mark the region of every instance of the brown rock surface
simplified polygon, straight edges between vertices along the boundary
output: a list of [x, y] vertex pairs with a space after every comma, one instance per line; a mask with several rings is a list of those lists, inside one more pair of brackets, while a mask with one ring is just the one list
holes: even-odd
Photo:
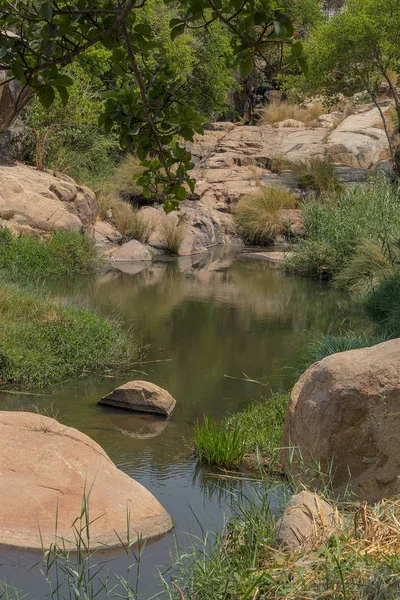
[[149, 249], [145, 245], [140, 242], [136, 240], [131, 240], [119, 247], [109, 254], [109, 258], [110, 262], [122, 262], [145, 261], [151, 261], [153, 257]]
[[282, 516], [276, 524], [276, 534], [277, 540], [282, 549], [292, 552], [302, 548], [310, 548], [327, 540], [336, 528], [340, 526], [342, 520], [337, 510], [318, 496], [306, 490], [292, 496], [289, 501]]
[[55, 539], [56, 512], [58, 514], [57, 539], [74, 540], [72, 524], [80, 514], [85, 486], [87, 491], [92, 487], [89, 499], [89, 511], [92, 522], [90, 529], [91, 547], [120, 545], [117, 534], [125, 541], [127, 536], [127, 510], [129, 510], [131, 540], [141, 536], [149, 538], [164, 534], [173, 527], [170, 517], [154, 496], [140, 484], [118, 469], [100, 446], [87, 436], [75, 429], [62, 425], [53, 419], [37, 414], [21, 412], [0, 412], [0, 469], [1, 475], [0, 498], [0, 543], [27, 548], [41, 548], [39, 528], [43, 539], [44, 546], [48, 547]]
[[42, 233], [64, 230], [79, 231], [86, 231], [92, 229], [95, 222], [97, 203], [95, 195], [90, 189], [79, 185], [70, 178], [56, 172], [40, 171], [22, 164], [0, 165], [0, 218], [5, 220], [10, 228], [17, 231], [27, 231], [31, 230]]
[[[281, 448], [292, 446], [297, 447], [306, 465], [312, 467], [311, 457], [320, 459], [324, 471], [328, 473], [328, 464], [333, 461], [333, 484], [338, 492], [344, 491], [349, 482], [349, 472], [351, 476], [351, 489], [362, 499], [372, 502], [400, 493], [400, 338], [368, 348], [349, 351], [332, 355], [311, 366], [300, 378], [292, 391], [286, 415]], [[282, 461], [286, 470], [292, 472], [308, 483], [312, 478], [312, 470], [306, 473], [297, 460], [290, 461], [288, 451], [282, 451]]]
[[99, 401], [99, 404], [111, 406], [128, 410], [169, 416], [172, 412], [176, 403], [175, 399], [164, 389], [148, 381], [135, 380], [118, 387]]

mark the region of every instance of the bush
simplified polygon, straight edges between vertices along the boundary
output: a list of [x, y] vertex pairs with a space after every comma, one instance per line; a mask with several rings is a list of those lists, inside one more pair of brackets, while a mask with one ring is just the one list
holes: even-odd
[[205, 416], [203, 425], [196, 424], [194, 430], [194, 437], [197, 456], [199, 461], [210, 466], [222, 466], [228, 468], [242, 462], [245, 451], [245, 433], [240, 430], [238, 426], [228, 429], [224, 426], [220, 426], [213, 420]]
[[271, 188], [259, 185], [256, 193], [244, 197], [239, 200], [235, 210], [234, 216], [240, 232], [247, 242], [263, 245], [272, 243], [284, 230], [284, 223], [279, 213], [280, 209], [294, 209], [296, 202], [294, 196], [286, 189], [277, 187]]
[[400, 337], [400, 274], [395, 274], [384, 279], [379, 286], [372, 290], [365, 300], [364, 304], [367, 314], [391, 337]]
[[283, 101], [270, 102], [264, 109], [260, 122], [262, 125], [267, 124], [272, 125], [278, 122], [288, 119], [293, 119], [304, 123], [310, 125], [321, 115], [329, 112], [319, 103], [311, 105], [307, 108], [303, 108], [295, 104], [291, 104]]
[[156, 226], [150, 219], [146, 217], [136, 208], [127, 202], [120, 199], [111, 193], [100, 195], [98, 201], [98, 215], [101, 219], [109, 221], [113, 224], [120, 233], [124, 241], [135, 239], [143, 243], [147, 242], [149, 237]]
[[360, 247], [366, 248], [365, 244], [373, 243], [385, 248], [385, 254], [389, 257], [395, 255], [394, 248], [398, 245], [400, 226], [399, 186], [392, 183], [383, 176], [362, 186], [356, 187], [348, 187], [309, 202], [303, 205], [304, 219], [307, 238], [297, 244], [294, 255], [287, 260], [287, 269], [298, 274], [328, 279], [338, 275], [350, 262]]
[[144, 169], [140, 166], [138, 158], [131, 154], [126, 156], [118, 166], [110, 179], [108, 186], [109, 186], [110, 192], [123, 200], [136, 204], [143, 200], [142, 190], [135, 181], [134, 176], [140, 173]]
[[102, 317], [92, 312], [68, 307], [63, 308], [31, 291], [24, 291], [13, 285], [0, 282], [0, 348], [0, 381], [2, 386], [10, 385], [25, 389], [40, 388], [89, 373], [103, 373], [110, 368], [121, 369], [127, 368], [137, 355], [138, 347], [130, 337], [125, 335], [117, 322]]
[[8, 277], [25, 278], [38, 277], [59, 278], [86, 275], [93, 273], [96, 265], [96, 251], [92, 242], [86, 237], [76, 232], [56, 232], [48, 240], [42, 240], [21, 234], [16, 237], [6, 228], [0, 228], [0, 268]]

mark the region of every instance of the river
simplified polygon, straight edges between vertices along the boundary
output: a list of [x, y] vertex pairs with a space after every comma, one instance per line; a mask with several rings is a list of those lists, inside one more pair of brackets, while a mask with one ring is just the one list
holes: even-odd
[[[138, 339], [149, 345], [146, 362], [122, 378], [89, 377], [63, 384], [39, 396], [0, 395], [1, 410], [32, 410], [32, 405], [53, 412], [64, 424], [78, 428], [101, 445], [120, 469], [147, 487], [171, 514], [176, 525], [173, 532], [146, 547], [142, 561], [141, 591], [145, 600], [158, 591], [157, 568], [167, 569], [173, 561], [173, 547], [177, 543], [184, 549], [190, 542], [190, 534], [200, 534], [199, 519], [205, 529], [218, 530], [228, 515], [232, 493], [197, 467], [190, 446], [193, 423], [207, 414], [219, 419], [230, 413], [243, 409], [252, 401], [273, 391], [288, 390], [296, 380], [296, 362], [299, 351], [321, 332], [338, 332], [343, 329], [361, 330], [364, 324], [363, 317], [351, 309], [345, 298], [326, 283], [286, 276], [272, 264], [245, 254], [216, 250], [205, 255], [175, 259], [160, 259], [144, 268], [127, 264], [125, 272], [115, 270], [102, 273], [93, 279], [44, 287], [42, 292], [81, 306], [95, 306], [102, 314], [120, 317], [124, 327], [132, 327]], [[170, 421], [165, 421], [98, 406], [96, 401], [119, 384], [134, 378], [148, 379], [168, 390], [178, 401]], [[41, 559], [37, 553], [1, 548], [0, 553], [0, 578], [17, 587], [31, 599], [44, 597], [48, 589], [35, 564]], [[126, 573], [126, 559], [120, 551], [106, 553], [113, 572]], [[259, 380], [263, 385], [246, 381], [246, 377]]]

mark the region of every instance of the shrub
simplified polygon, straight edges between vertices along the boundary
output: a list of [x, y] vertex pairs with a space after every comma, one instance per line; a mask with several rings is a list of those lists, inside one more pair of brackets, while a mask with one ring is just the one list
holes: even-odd
[[128, 202], [137, 203], [143, 199], [142, 191], [133, 177], [142, 171], [139, 161], [136, 156], [129, 154], [122, 161], [118, 166], [115, 171], [109, 182], [109, 188], [111, 193]]
[[24, 389], [39, 388], [90, 373], [103, 373], [109, 368], [124, 369], [135, 360], [138, 349], [131, 337], [124, 334], [118, 322], [104, 318], [92, 312], [68, 307], [61, 307], [32, 291], [24, 291], [13, 285], [0, 282], [0, 345], [1, 349], [0, 364], [0, 381], [2, 385], [16, 386]]
[[272, 243], [284, 230], [284, 224], [282, 218], [278, 212], [282, 209], [290, 209], [294, 208], [296, 202], [294, 196], [286, 189], [277, 187], [271, 188], [259, 185], [256, 193], [244, 197], [239, 200], [235, 210], [234, 216], [240, 232], [246, 241], [262, 245]]
[[328, 159], [315, 157], [305, 161], [295, 162], [286, 162], [286, 168], [294, 172], [300, 186], [301, 187], [307, 190], [312, 190], [318, 193], [331, 190], [339, 189], [340, 186], [336, 177], [334, 168]]
[[205, 416], [202, 427], [197, 423], [194, 429], [194, 437], [197, 456], [199, 461], [210, 466], [217, 466], [230, 467], [241, 462], [245, 452], [245, 433], [236, 426], [229, 429], [223, 426], [219, 426], [215, 421]]
[[304, 371], [311, 365], [330, 355], [350, 350], [363, 348], [373, 346], [386, 340], [386, 336], [371, 336], [364, 334], [356, 334], [352, 332], [343, 332], [339, 335], [325, 334], [321, 335], [306, 346], [300, 353], [298, 363], [300, 372]]
[[365, 300], [364, 304], [367, 314], [391, 337], [400, 337], [400, 274], [395, 274], [386, 278], [374, 289], [370, 293]]
[[394, 249], [398, 243], [400, 227], [399, 185], [392, 183], [384, 177], [380, 177], [364, 185], [357, 187], [347, 187], [304, 204], [303, 209], [307, 239], [299, 241], [295, 249], [295, 254], [287, 260], [287, 269], [300, 274], [323, 278], [330, 278], [339, 274], [348, 264], [362, 245], [372, 242], [384, 248], [388, 257], [395, 255]]
[[284, 101], [270, 102], [264, 109], [260, 122], [262, 125], [267, 124], [272, 125], [275, 123], [288, 119], [293, 119], [304, 123], [310, 125], [321, 115], [327, 112], [321, 104], [313, 104], [306, 108], [301, 107], [295, 104], [291, 104]]
[[76, 232], [56, 232], [49, 239], [43, 240], [24, 235], [15, 236], [6, 228], [0, 228], [0, 269], [10, 277], [24, 278], [39, 277], [59, 278], [86, 275], [93, 273], [96, 265], [96, 251], [92, 242], [86, 237]]
[[168, 219], [163, 222], [162, 227], [162, 235], [163, 241], [165, 245], [165, 249], [168, 254], [174, 255], [178, 255], [184, 239], [186, 227], [184, 221], [177, 222], [173, 220]]

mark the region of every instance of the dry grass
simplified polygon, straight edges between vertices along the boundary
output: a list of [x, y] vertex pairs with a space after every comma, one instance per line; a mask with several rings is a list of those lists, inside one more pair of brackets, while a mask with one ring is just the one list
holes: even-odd
[[133, 155], [128, 155], [117, 168], [109, 184], [109, 191], [115, 195], [119, 196], [122, 199], [128, 201], [132, 201], [142, 196], [142, 190], [138, 185], [133, 177], [142, 171], [138, 159]]
[[186, 224], [182, 220], [177, 222], [171, 219], [166, 219], [162, 225], [162, 233], [163, 241], [165, 245], [165, 249], [168, 254], [174, 255], [178, 255], [184, 239], [186, 230]]
[[303, 122], [307, 125], [312, 125], [319, 116], [328, 112], [321, 103], [313, 104], [306, 108], [301, 107], [297, 105], [281, 101], [272, 102], [265, 107], [264, 111], [259, 123], [262, 125], [272, 125], [278, 122], [288, 119], [292, 119]]
[[288, 190], [278, 187], [270, 188], [259, 185], [256, 193], [241, 198], [237, 204], [234, 216], [240, 232], [247, 242], [259, 244], [269, 244], [284, 232], [284, 224], [279, 214], [280, 209], [293, 209], [296, 205], [296, 199]]
[[146, 243], [155, 228], [155, 224], [147, 217], [144, 217], [140, 211], [127, 202], [110, 192], [99, 196], [98, 203], [98, 216], [102, 219], [111, 222], [121, 234], [124, 241], [131, 239], [135, 239], [141, 242]]

